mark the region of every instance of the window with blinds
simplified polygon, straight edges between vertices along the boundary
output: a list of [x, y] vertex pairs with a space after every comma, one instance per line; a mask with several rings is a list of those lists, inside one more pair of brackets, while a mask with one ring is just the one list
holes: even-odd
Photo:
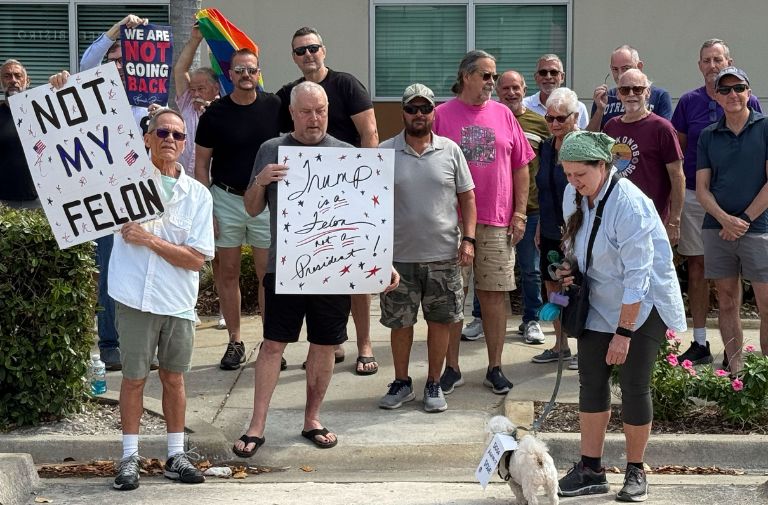
[[66, 4], [20, 3], [0, 3], [0, 64], [9, 58], [19, 60], [25, 67], [31, 80], [32, 87], [46, 83], [51, 74], [62, 69], [69, 68], [69, 40], [68, 8]]
[[432, 1], [411, 0], [407, 5], [385, 0], [373, 0], [373, 36], [374, 54], [372, 84], [375, 100], [394, 100], [400, 98], [405, 87], [414, 82], [426, 84], [441, 98], [449, 98], [460, 60], [467, 51], [474, 48], [486, 50], [497, 58], [497, 70], [517, 69], [532, 83], [538, 57], [546, 53], [557, 53], [566, 65], [567, 55], [567, 4], [562, 1], [547, 3], [523, 3], [518, 0], [501, 0], [493, 3], [475, 0], [446, 2], [442, 4]]

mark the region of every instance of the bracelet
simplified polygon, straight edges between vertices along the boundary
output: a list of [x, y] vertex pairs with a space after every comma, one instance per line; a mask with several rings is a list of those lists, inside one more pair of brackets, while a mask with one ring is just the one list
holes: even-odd
[[681, 225], [677, 224], [668, 223], [667, 225], [671, 227], [675, 227], [679, 228], [680, 226]]
[[527, 221], [528, 217], [527, 215], [520, 212], [514, 212], [513, 214], [513, 218], [514, 217], [520, 218], [525, 224]]
[[635, 324], [635, 322], [625, 321], [619, 321], [619, 326], [622, 327], [630, 328], [634, 328]]
[[257, 181], [258, 177], [259, 176], [255, 176], [253, 181], [257, 186], [265, 188], [267, 187], [267, 185], [263, 185]]
[[634, 333], [632, 330], [620, 326], [615, 329], [615, 334], [629, 338], [632, 338]]
[[468, 242], [474, 246], [476, 245], [476, 239], [472, 237], [467, 236], [463, 236], [461, 240], [464, 241]]

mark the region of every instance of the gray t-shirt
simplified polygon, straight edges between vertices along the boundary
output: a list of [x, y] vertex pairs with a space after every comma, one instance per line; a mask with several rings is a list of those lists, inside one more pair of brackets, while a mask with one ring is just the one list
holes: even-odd
[[404, 131], [382, 143], [379, 148], [395, 148], [394, 201], [394, 236], [393, 259], [398, 262], [413, 263], [452, 260], [457, 258], [460, 230], [458, 226], [457, 193], [464, 193], [475, 187], [466, 161], [460, 147], [450, 139], [433, 134], [432, 143], [420, 156], [405, 142]]
[[[320, 143], [309, 146], [298, 141], [289, 133], [264, 142], [259, 149], [255, 158], [253, 170], [251, 176], [251, 183], [267, 164], [278, 162], [278, 147], [283, 146], [333, 147], [343, 147], [352, 148], [352, 145], [338, 140], [330, 135], [326, 135]], [[277, 212], [277, 184], [273, 182], [267, 186], [265, 196], [270, 214], [270, 231], [271, 237], [267, 268], [267, 273], [276, 273], [276, 244], [277, 234], [276, 230]]]

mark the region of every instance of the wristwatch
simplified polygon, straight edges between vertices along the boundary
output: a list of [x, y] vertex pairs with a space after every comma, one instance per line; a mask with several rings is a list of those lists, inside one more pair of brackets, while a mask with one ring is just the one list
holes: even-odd
[[615, 334], [629, 338], [632, 338], [634, 333], [632, 330], [620, 326], [615, 329]]
[[747, 212], [743, 212], [739, 217], [741, 219], [745, 221], [750, 224], [752, 224], [752, 219], [745, 213]]
[[476, 239], [472, 237], [467, 236], [463, 236], [461, 240], [464, 241], [468, 242], [474, 246], [476, 245]]

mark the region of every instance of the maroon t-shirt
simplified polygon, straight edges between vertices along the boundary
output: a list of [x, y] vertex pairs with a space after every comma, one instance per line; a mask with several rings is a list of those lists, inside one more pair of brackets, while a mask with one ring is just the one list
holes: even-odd
[[682, 159], [683, 157], [675, 129], [669, 121], [651, 112], [648, 116], [636, 122], [624, 123], [621, 116], [613, 118], [606, 123], [604, 132], [617, 140], [613, 148], [614, 162], [621, 176], [626, 177], [641, 189], [653, 202], [663, 221], [668, 218], [671, 184], [666, 164]]

